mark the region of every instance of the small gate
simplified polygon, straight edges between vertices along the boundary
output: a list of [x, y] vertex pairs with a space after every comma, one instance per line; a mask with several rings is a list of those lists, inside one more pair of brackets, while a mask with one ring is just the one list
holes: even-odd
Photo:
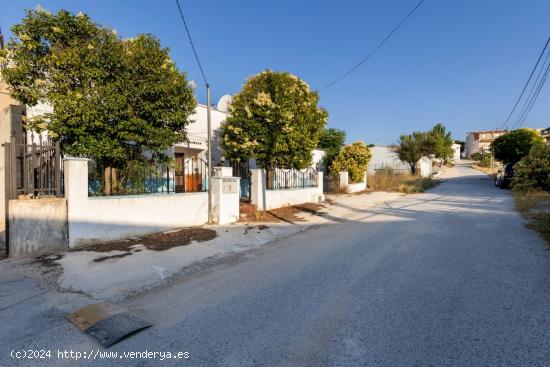
[[251, 196], [251, 174], [249, 161], [244, 162], [236, 162], [232, 163], [233, 176], [240, 177], [240, 200], [244, 202], [250, 202]]

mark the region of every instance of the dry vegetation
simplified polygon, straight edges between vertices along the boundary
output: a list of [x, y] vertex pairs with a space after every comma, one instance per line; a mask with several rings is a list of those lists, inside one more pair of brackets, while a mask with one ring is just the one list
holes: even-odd
[[368, 189], [374, 191], [382, 191], [401, 192], [406, 194], [421, 193], [428, 189], [435, 187], [439, 182], [433, 179], [415, 176], [408, 174], [400, 174], [389, 169], [387, 170], [380, 171], [373, 175], [369, 175], [368, 180]]
[[486, 174], [491, 176], [495, 176], [497, 172], [501, 167], [499, 164], [499, 166], [495, 166], [493, 170], [489, 167], [485, 167], [476, 163], [475, 163], [471, 165], [471, 167]]
[[514, 192], [513, 195], [516, 206], [520, 212], [529, 222], [528, 227], [537, 231], [546, 241], [550, 246], [550, 193], [546, 192], [536, 192], [526, 193]]

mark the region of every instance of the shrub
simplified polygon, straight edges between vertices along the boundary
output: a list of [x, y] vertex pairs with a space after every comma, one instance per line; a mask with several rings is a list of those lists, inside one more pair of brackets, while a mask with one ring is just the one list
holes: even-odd
[[336, 158], [331, 165], [331, 174], [336, 175], [341, 171], [348, 171], [350, 182], [353, 183], [363, 182], [364, 174], [368, 167], [368, 164], [371, 158], [371, 153], [369, 148], [362, 141], [357, 141], [350, 145], [345, 145], [341, 150]]
[[550, 191], [550, 146], [542, 144], [534, 144], [528, 155], [523, 158], [514, 166], [515, 174], [513, 185], [513, 188], [518, 191], [538, 191], [536, 190]]

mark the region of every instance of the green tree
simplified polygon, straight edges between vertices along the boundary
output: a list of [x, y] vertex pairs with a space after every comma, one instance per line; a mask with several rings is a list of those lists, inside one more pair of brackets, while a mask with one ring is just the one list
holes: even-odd
[[12, 27], [13, 36], [2, 55], [10, 61], [11, 66], [3, 71], [3, 78], [9, 85], [13, 97], [31, 106], [44, 101], [53, 107], [53, 112], [28, 123], [34, 128], [47, 128], [51, 136], [60, 141], [64, 152], [70, 155], [93, 158], [106, 166], [121, 167], [131, 160], [143, 159], [145, 153], [151, 154], [154, 160], [168, 160], [166, 150], [176, 143], [186, 140], [185, 129], [196, 106], [193, 89], [189, 85], [184, 74], [179, 71], [169, 57], [168, 49], [161, 47], [159, 41], [151, 35], [139, 35], [132, 39], [121, 39], [109, 28], [95, 24], [87, 16], [80, 13], [76, 16], [62, 9], [55, 15], [41, 9], [28, 11], [21, 24]]
[[432, 141], [434, 151], [433, 152], [434, 156], [439, 159], [443, 161], [443, 163], [447, 163], [447, 161], [453, 157], [453, 147], [452, 149], [453, 140], [450, 132], [447, 132], [445, 127], [442, 123], [437, 123], [428, 134]]
[[524, 157], [514, 166], [515, 174], [513, 185], [513, 189], [519, 191], [550, 191], [550, 146], [543, 144], [537, 143], [532, 146], [528, 155]]
[[434, 142], [429, 133], [416, 131], [411, 134], [405, 134], [401, 135], [399, 145], [395, 147], [395, 152], [400, 160], [408, 164], [413, 175], [415, 175], [417, 162], [424, 156], [428, 156], [434, 154], [435, 149], [434, 146]]
[[530, 129], [522, 128], [497, 137], [490, 146], [496, 160], [506, 163], [511, 163], [513, 164], [518, 162], [530, 152], [532, 146], [537, 143], [543, 143], [544, 141], [541, 135], [536, 131]]
[[325, 150], [325, 155], [323, 161], [325, 167], [329, 168], [334, 159], [336, 158], [345, 143], [346, 133], [345, 131], [333, 128], [329, 128], [324, 130], [322, 134], [319, 142], [318, 147]]
[[371, 158], [371, 154], [370, 150], [363, 141], [358, 141], [349, 145], [345, 145], [331, 164], [331, 173], [335, 175], [342, 171], [347, 171], [351, 182], [353, 183], [362, 182], [364, 177], [364, 174], [368, 168], [368, 165]]
[[224, 157], [229, 160], [236, 161], [242, 161], [253, 157], [261, 168], [270, 168], [277, 166], [284, 168], [295, 168], [299, 169], [308, 167], [312, 160], [312, 150], [317, 146], [327, 120], [328, 115], [326, 111], [318, 106], [319, 97], [317, 92], [310, 91], [309, 86], [302, 80], [287, 72], [276, 72], [267, 70], [248, 79], [239, 93], [234, 97], [230, 107], [230, 115], [222, 127], [220, 134], [220, 144], [224, 151]]

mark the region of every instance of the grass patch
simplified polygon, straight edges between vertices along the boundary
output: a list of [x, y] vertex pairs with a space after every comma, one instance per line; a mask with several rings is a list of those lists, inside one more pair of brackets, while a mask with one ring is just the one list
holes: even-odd
[[515, 205], [518, 210], [529, 222], [528, 227], [536, 231], [544, 238], [548, 245], [550, 245], [550, 193], [546, 192], [534, 192], [528, 193], [514, 192], [513, 194]]
[[368, 186], [370, 190], [377, 191], [382, 191], [401, 192], [407, 194], [420, 193], [436, 186], [440, 182], [434, 179], [415, 176], [408, 174], [400, 174], [396, 173], [392, 170], [384, 170], [378, 172], [374, 175], [370, 175], [368, 178]]

